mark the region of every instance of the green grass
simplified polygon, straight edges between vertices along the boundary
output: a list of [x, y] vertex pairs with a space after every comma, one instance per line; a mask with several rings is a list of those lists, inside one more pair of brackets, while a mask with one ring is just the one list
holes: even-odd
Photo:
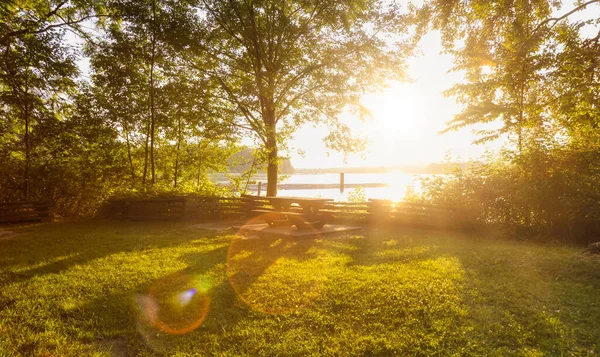
[[36, 225], [17, 229], [21, 234], [13, 240], [0, 240], [0, 356], [77, 356], [222, 355], [226, 356], [373, 355], [431, 356], [462, 355], [501, 356], [600, 355], [600, 260], [573, 247], [547, 246], [452, 233], [404, 229], [388, 230], [367, 230], [359, 234], [320, 239], [295, 240], [277, 239], [240, 239], [231, 234], [209, 232], [178, 223], [88, 222]]

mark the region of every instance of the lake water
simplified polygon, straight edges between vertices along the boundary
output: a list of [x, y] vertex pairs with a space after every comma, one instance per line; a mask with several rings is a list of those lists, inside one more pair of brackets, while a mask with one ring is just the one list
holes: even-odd
[[[395, 201], [399, 201], [403, 199], [409, 187], [416, 192], [421, 192], [420, 178], [429, 177], [434, 175], [422, 174], [409, 174], [397, 171], [386, 173], [346, 173], [344, 178], [345, 184], [385, 184], [388, 186], [382, 187], [367, 187], [363, 188], [367, 199], [371, 198], [390, 199]], [[346, 201], [349, 194], [357, 189], [346, 187], [343, 193], [340, 192], [339, 186], [336, 188], [314, 188], [292, 189], [280, 188], [277, 195], [284, 196], [317, 197], [332, 198], [338, 201]], [[317, 185], [328, 184], [339, 185], [340, 177], [339, 173], [326, 173], [322, 174], [294, 174], [283, 177], [279, 183], [285, 186], [286, 184], [303, 185]], [[262, 190], [261, 195], [265, 195], [266, 187], [266, 175], [257, 175], [252, 180], [262, 181]], [[216, 178], [219, 183], [227, 183], [226, 177]], [[253, 184], [251, 193], [256, 194], [256, 186]]]

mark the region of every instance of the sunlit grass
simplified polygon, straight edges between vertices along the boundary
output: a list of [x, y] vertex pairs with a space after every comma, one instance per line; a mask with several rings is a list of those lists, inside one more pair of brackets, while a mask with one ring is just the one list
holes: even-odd
[[587, 256], [575, 248], [538, 245], [441, 232], [410, 230], [367, 230], [359, 234], [320, 239], [293, 240], [277, 238], [243, 239], [172, 223], [93, 222], [39, 225], [20, 229], [20, 237], [0, 242], [0, 356], [25, 355], [63, 356], [193, 355], [474, 355], [595, 355], [599, 353], [600, 329], [600, 263], [597, 257]]

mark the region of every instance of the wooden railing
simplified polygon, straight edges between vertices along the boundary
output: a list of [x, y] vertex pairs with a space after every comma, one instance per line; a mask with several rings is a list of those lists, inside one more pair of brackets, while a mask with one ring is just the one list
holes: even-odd
[[394, 202], [387, 200], [372, 200], [367, 202], [369, 214], [372, 216], [372, 221], [390, 223], [400, 225], [405, 225], [429, 227], [441, 226], [442, 227], [472, 227], [476, 225], [476, 217], [473, 211], [451, 207], [445, 207], [428, 204], [405, 202]]
[[49, 220], [50, 216], [50, 206], [47, 202], [33, 201], [24, 201], [20, 202], [0, 203], [0, 223], [13, 223], [29, 221], [42, 221]]
[[119, 199], [111, 200], [107, 203], [102, 211], [102, 215], [109, 218], [139, 220], [205, 220], [238, 217], [248, 215], [252, 209], [261, 208], [272, 209], [268, 204], [268, 200], [263, 197], [246, 196], [244, 197], [216, 197], [180, 196], [182, 197], [142, 199]]
[[175, 197], [173, 198], [134, 199], [118, 199], [109, 201], [103, 210], [103, 215], [112, 218], [119, 219], [142, 220], [177, 220], [183, 217], [186, 201], [184, 197]]
[[[105, 217], [111, 218], [137, 220], [193, 220], [197, 221], [252, 217], [255, 210], [274, 210], [267, 197], [247, 196], [227, 198], [221, 197], [207, 197], [183, 196], [182, 197], [147, 199], [125, 199], [113, 200], [108, 203], [103, 211]], [[375, 200], [367, 202], [331, 202], [326, 204], [323, 210], [330, 213], [335, 221], [358, 222], [378, 224], [393, 224], [411, 226], [464, 226], [474, 222], [474, 218], [467, 212], [455, 209], [424, 204], [384, 201], [386, 200]], [[292, 211], [299, 208], [291, 207]]]

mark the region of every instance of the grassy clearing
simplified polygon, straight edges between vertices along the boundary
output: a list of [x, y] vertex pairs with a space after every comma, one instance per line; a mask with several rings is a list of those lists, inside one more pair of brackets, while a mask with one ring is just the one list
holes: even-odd
[[24, 355], [65, 356], [228, 355], [270, 356], [275, 355], [476, 355], [495, 356], [600, 355], [600, 259], [582, 254], [579, 248], [544, 246], [449, 233], [413, 230], [375, 230], [334, 238], [295, 241], [282, 239], [241, 240], [230, 234], [215, 233], [172, 223], [95, 222], [36, 225], [17, 229], [21, 234], [13, 239], [0, 241], [0, 356]]

